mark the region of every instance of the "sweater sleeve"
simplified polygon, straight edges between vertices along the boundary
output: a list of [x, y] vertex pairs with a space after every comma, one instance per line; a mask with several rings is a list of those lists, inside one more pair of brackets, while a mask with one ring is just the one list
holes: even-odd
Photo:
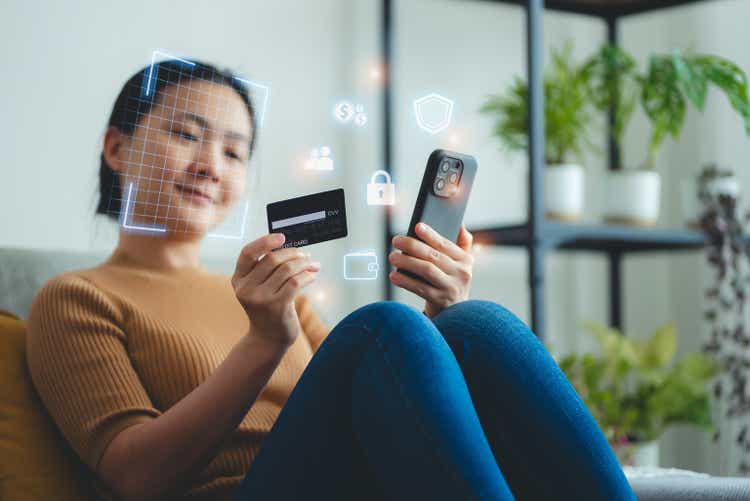
[[316, 351], [320, 345], [326, 338], [330, 330], [313, 308], [311, 302], [307, 296], [302, 295], [297, 298], [296, 305], [299, 320], [304, 333], [308, 339], [313, 350]]
[[106, 448], [113, 438], [127, 427], [154, 419], [161, 414], [153, 405], [130, 361], [127, 349], [127, 333], [122, 330], [122, 315], [115, 303], [93, 284], [81, 277], [74, 275], [63, 275], [46, 283], [35, 296], [29, 316], [27, 340], [27, 362], [34, 385], [47, 410], [68, 442], [86, 464], [95, 472]]

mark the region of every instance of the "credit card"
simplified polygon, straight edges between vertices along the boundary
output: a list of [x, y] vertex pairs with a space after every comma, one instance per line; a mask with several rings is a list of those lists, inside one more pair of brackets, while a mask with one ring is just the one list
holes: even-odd
[[339, 238], [346, 237], [348, 233], [346, 219], [344, 190], [341, 188], [332, 190], [271, 203], [267, 205], [268, 233], [283, 233], [286, 238], [281, 248], [290, 247], [300, 247]]

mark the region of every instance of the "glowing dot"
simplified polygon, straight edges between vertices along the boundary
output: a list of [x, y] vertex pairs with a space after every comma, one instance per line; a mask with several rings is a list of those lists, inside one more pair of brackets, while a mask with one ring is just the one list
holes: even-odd
[[482, 250], [482, 245], [478, 243], [474, 244], [473, 243], [472, 250], [476, 253], [481, 252]]

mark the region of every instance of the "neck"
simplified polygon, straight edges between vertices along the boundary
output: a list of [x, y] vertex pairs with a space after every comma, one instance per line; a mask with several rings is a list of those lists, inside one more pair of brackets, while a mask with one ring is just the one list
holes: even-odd
[[112, 255], [112, 259], [124, 258], [140, 266], [167, 271], [200, 267], [199, 260], [201, 236], [195, 235], [199, 238], [179, 238], [186, 235], [177, 236], [168, 234], [159, 236], [138, 234], [120, 231], [118, 244]]

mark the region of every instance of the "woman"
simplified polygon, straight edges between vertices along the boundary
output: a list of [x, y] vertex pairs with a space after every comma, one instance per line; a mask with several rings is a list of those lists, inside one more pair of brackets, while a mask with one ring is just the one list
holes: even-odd
[[388, 256], [391, 264], [425, 277], [429, 285], [394, 272], [390, 281], [425, 298], [423, 313], [390, 301], [363, 306], [347, 316], [329, 332], [300, 291], [314, 281], [321, 265], [296, 248], [283, 248], [283, 235], [269, 234], [244, 246], [231, 279], [204, 271], [198, 260], [202, 238], [223, 219], [242, 194], [256, 134], [255, 114], [246, 90], [231, 75], [207, 65], [168, 62], [159, 64], [155, 75], [144, 68], [127, 82], [117, 100], [106, 132], [101, 160], [99, 212], [120, 218], [119, 243], [108, 260], [95, 268], [73, 272], [51, 280], [37, 293], [29, 319], [28, 361], [33, 380], [49, 412], [75, 451], [96, 475], [96, 490], [105, 499], [283, 499], [635, 499], [624, 476], [597, 425], [542, 345], [520, 320], [496, 303], [467, 300], [471, 274], [471, 235], [462, 227], [457, 245], [426, 227], [418, 229], [422, 241], [400, 235], [393, 240], [396, 250]]

